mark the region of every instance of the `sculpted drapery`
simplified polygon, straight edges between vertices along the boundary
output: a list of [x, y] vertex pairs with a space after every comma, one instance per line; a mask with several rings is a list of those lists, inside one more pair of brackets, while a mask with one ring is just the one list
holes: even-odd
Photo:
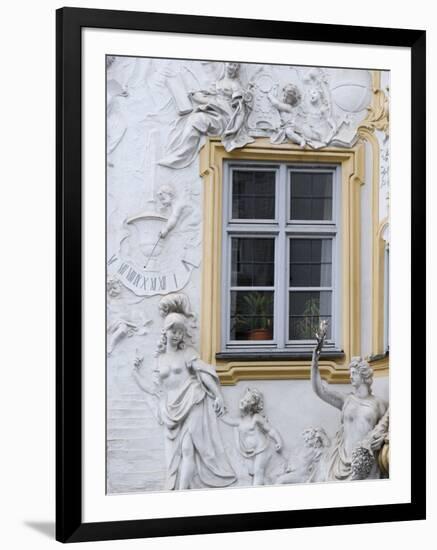
[[153, 386], [145, 382], [144, 376], [140, 374], [142, 359], [136, 359], [133, 375], [140, 388], [154, 396], [157, 401], [157, 418], [164, 428], [165, 448], [167, 468], [167, 489], [185, 489], [201, 487], [226, 487], [236, 482], [236, 476], [226, 456], [216, 418], [224, 413], [224, 404], [217, 375], [213, 367], [201, 361], [196, 351], [189, 343], [191, 338], [189, 330], [190, 322], [194, 317], [190, 310], [188, 299], [183, 294], [166, 295], [160, 302], [160, 313], [164, 320], [157, 355]]
[[196, 158], [202, 144], [202, 136], [220, 136], [227, 152], [255, 141], [247, 133], [244, 127], [244, 123], [247, 116], [251, 94], [244, 90], [238, 78], [240, 65], [236, 63], [225, 63], [225, 75], [208, 90], [192, 92], [188, 94], [194, 107], [191, 112], [180, 117], [176, 122], [172, 130], [165, 157], [159, 161], [160, 165], [175, 168], [183, 168], [190, 165]]
[[192, 457], [195, 473], [201, 486], [212, 487], [223, 487], [228, 486], [235, 482], [236, 478], [225, 454], [217, 423], [217, 416], [213, 409], [214, 396], [207, 387], [212, 384], [220, 384], [213, 368], [199, 360], [196, 352], [192, 348], [182, 351], [185, 367], [190, 374], [183, 384], [170, 396], [163, 396], [160, 403], [160, 413], [165, 428], [167, 463], [167, 489], [177, 489], [181, 488], [180, 470], [183, 459], [183, 451], [184, 439], [188, 437], [192, 440], [193, 450]]

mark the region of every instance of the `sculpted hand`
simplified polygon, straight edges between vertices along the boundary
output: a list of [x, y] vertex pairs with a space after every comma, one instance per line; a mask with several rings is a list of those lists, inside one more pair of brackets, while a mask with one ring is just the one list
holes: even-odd
[[369, 437], [362, 441], [361, 446], [362, 446], [372, 451], [377, 451], [384, 445], [386, 433], [381, 431], [374, 430]]
[[134, 361], [134, 366], [135, 372], [139, 372], [142, 366], [143, 360], [144, 359], [143, 357], [139, 357], [137, 356]]
[[223, 400], [221, 396], [217, 396], [215, 400], [214, 399], [213, 407], [215, 412], [218, 417], [222, 416], [225, 412], [225, 409]]
[[154, 370], [152, 373], [152, 380], [155, 385], [156, 386], [160, 386], [161, 381], [159, 372], [158, 370]]
[[327, 322], [325, 321], [321, 321], [320, 324], [318, 332], [315, 333], [315, 335], [317, 342], [316, 346], [314, 350], [313, 355], [319, 356], [322, 350], [326, 336], [327, 332]]

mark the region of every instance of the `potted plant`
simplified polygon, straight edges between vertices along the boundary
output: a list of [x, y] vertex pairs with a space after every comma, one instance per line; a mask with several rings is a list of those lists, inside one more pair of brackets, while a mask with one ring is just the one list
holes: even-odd
[[249, 340], [271, 340], [273, 337], [271, 312], [271, 308], [273, 297], [269, 294], [257, 292], [252, 292], [242, 297], [246, 306], [244, 314], [238, 317], [237, 321], [239, 325], [244, 325], [249, 328], [248, 337]]
[[319, 325], [320, 321], [320, 308], [319, 301], [313, 298], [311, 298], [306, 301], [302, 319], [296, 323], [295, 328], [295, 334], [298, 339], [306, 339], [310, 340], [314, 338], [314, 335]]

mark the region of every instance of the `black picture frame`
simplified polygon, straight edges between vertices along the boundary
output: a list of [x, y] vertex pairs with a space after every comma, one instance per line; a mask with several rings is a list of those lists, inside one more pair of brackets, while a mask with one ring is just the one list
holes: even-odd
[[273, 529], [314, 526], [401, 521], [425, 519], [426, 512], [425, 469], [425, 348], [422, 324], [412, 322], [411, 340], [414, 353], [414, 374], [411, 378], [412, 429], [411, 436], [411, 502], [383, 505], [235, 514], [209, 516], [82, 523], [82, 401], [81, 397], [82, 309], [82, 245], [81, 132], [81, 82], [82, 54], [81, 33], [83, 28], [118, 29], [247, 37], [402, 47], [411, 49], [411, 78], [412, 232], [412, 319], [425, 318], [425, 59], [426, 32], [421, 30], [414, 30], [287, 22], [89, 9], [61, 8], [56, 13], [57, 115], [57, 288], [56, 339], [57, 345], [56, 420], [56, 539], [62, 542], [73, 542]]

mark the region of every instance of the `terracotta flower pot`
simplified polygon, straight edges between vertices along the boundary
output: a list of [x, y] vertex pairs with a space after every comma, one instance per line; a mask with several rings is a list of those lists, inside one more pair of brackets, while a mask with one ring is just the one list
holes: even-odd
[[271, 340], [272, 338], [272, 333], [271, 329], [266, 328], [264, 329], [254, 329], [249, 332], [249, 336], [248, 339], [251, 340]]

